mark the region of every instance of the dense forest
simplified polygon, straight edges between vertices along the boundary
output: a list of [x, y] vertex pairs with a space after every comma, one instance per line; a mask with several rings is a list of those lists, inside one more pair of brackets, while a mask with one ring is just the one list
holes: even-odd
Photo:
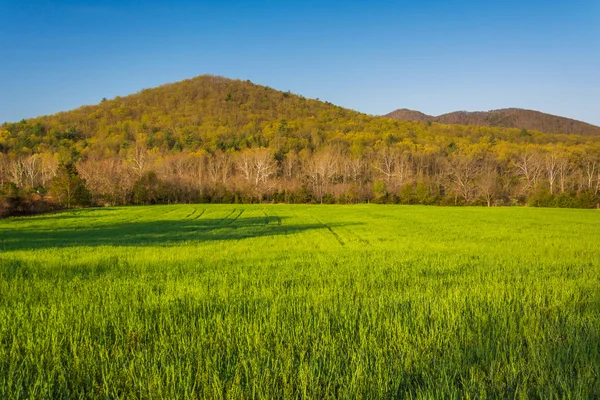
[[407, 109], [398, 109], [386, 115], [387, 117], [399, 120], [433, 122], [448, 124], [475, 125], [485, 126], [517, 128], [521, 129], [536, 130], [548, 133], [557, 133], [591, 135], [600, 135], [600, 127], [589, 124], [584, 122], [531, 110], [520, 109], [516, 108], [493, 110], [485, 112], [471, 112], [461, 111], [453, 112], [437, 116], [428, 115], [421, 112]]
[[0, 209], [25, 213], [41, 208], [105, 205], [193, 202], [389, 203], [451, 205], [522, 205], [568, 207], [597, 207], [600, 202], [600, 135], [556, 134], [513, 128], [403, 121], [371, 116], [319, 101], [243, 81], [211, 76], [200, 77], [143, 91], [72, 111], [0, 125]]

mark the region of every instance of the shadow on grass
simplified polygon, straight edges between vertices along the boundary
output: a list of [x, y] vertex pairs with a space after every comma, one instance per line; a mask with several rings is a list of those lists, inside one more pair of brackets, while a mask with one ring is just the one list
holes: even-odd
[[[75, 226], [61, 226], [65, 216], [58, 214], [53, 219], [50, 215], [45, 217], [44, 228], [23, 226], [0, 232], [0, 250], [29, 250], [62, 247], [87, 246], [165, 246], [188, 242], [228, 241], [251, 238], [293, 234], [318, 229], [328, 229], [328, 227], [320, 223], [298, 224], [286, 224], [283, 217], [272, 216], [239, 218], [232, 214], [230, 218], [215, 218], [164, 220], [153, 220], [104, 222], [101, 218], [87, 226], [85, 221]], [[330, 224], [329, 228], [338, 226], [354, 225], [358, 223], [347, 223], [345, 224]]]

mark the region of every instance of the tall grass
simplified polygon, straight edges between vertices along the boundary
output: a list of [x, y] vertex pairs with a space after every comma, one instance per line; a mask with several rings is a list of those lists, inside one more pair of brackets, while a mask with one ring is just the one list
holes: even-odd
[[453, 398], [596, 398], [600, 396], [600, 213], [592, 210], [441, 208], [390, 206], [244, 206], [192, 205], [99, 209], [0, 221], [0, 398]]

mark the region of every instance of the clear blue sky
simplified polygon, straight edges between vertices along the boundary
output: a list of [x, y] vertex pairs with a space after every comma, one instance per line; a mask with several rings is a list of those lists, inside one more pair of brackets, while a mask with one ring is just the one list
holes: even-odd
[[508, 107], [528, 108], [579, 119], [600, 125], [600, 0], [474, 0], [276, 1], [76, 1], [0, 0], [0, 121], [13, 121], [97, 103], [103, 98], [131, 94], [139, 90], [207, 73], [243, 79], [323, 100], [371, 114], [381, 114], [404, 107], [435, 114], [458, 110], [484, 110]]

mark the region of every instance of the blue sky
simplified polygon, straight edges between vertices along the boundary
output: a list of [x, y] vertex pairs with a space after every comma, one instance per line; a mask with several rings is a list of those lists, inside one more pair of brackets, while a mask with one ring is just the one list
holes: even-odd
[[337, 1], [143, 1], [80, 1], [0, 0], [0, 123], [62, 111], [163, 84], [207, 73], [242, 79], [323, 100], [371, 114], [383, 114], [398, 108], [412, 108], [434, 115], [457, 110], [484, 110], [511, 107], [529, 108], [600, 124], [600, 1], [511, 0]]

